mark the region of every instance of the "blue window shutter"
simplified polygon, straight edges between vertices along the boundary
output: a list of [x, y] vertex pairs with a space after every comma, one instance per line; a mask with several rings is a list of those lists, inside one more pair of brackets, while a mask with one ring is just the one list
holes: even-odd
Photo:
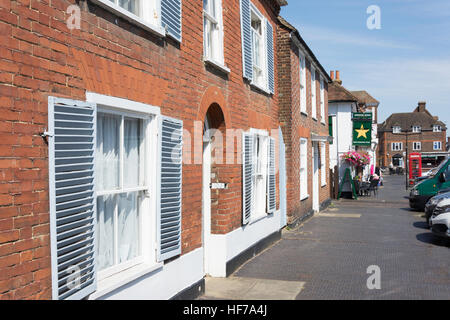
[[243, 66], [243, 77], [251, 81], [253, 78], [253, 68], [252, 45], [251, 22], [250, 0], [240, 0], [241, 20], [241, 30], [242, 44]]
[[267, 26], [266, 30], [267, 32], [267, 52], [268, 84], [269, 92], [274, 93], [275, 88], [274, 87], [274, 45], [273, 28], [269, 21], [266, 22]]
[[157, 234], [158, 240], [158, 260], [160, 262], [181, 254], [181, 230], [182, 208], [182, 152], [183, 122], [179, 120], [163, 116], [161, 116], [159, 123], [160, 164], [160, 183], [159, 190], [157, 220], [158, 230]]
[[48, 113], [49, 133], [49, 195], [51, 248], [52, 288], [53, 299], [81, 299], [96, 291], [96, 266], [95, 247], [96, 207], [94, 179], [94, 174], [96, 135], [96, 105], [89, 103], [59, 98], [49, 97]]
[[243, 133], [243, 139], [242, 146], [243, 148], [242, 153], [243, 179], [242, 177], [243, 193], [243, 210], [242, 221], [244, 225], [249, 223], [251, 217], [253, 186], [254, 167], [253, 152], [254, 136], [248, 133]]
[[161, 0], [161, 19], [162, 27], [166, 28], [168, 35], [169, 35], [181, 43], [182, 37], [182, 0]]
[[267, 206], [269, 214], [274, 213], [276, 209], [276, 181], [275, 158], [275, 139], [271, 137], [269, 138], [268, 159], [268, 163], [267, 186]]

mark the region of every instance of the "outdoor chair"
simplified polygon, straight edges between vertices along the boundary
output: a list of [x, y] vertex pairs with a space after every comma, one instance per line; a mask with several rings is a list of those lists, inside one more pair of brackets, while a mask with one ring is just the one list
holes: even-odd
[[369, 195], [370, 195], [372, 191], [376, 197], [377, 195], [379, 181], [378, 179], [376, 180], [372, 180], [370, 183], [368, 190]]

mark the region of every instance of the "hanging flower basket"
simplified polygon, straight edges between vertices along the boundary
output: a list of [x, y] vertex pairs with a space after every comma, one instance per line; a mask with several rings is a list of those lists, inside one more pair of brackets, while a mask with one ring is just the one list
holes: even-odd
[[361, 153], [354, 151], [348, 151], [341, 156], [341, 159], [346, 162], [353, 167], [364, 167], [370, 163], [371, 157], [366, 153]]

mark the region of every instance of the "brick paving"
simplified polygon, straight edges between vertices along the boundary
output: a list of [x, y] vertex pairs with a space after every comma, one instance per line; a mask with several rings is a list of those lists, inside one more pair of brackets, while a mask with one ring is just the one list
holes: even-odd
[[[328, 216], [316, 216], [295, 230], [283, 232], [282, 240], [240, 268], [233, 276], [290, 281], [305, 281], [305, 286], [296, 298], [301, 300], [314, 299], [450, 299], [450, 242], [434, 238], [426, 226], [421, 213], [409, 210], [403, 176], [387, 176], [384, 185], [377, 197], [362, 198], [358, 201], [344, 200], [335, 202], [323, 213], [333, 213]], [[378, 265], [381, 270], [381, 290], [369, 290], [366, 284], [368, 276], [367, 268], [372, 265]], [[355, 218], [359, 213], [361, 218]]]

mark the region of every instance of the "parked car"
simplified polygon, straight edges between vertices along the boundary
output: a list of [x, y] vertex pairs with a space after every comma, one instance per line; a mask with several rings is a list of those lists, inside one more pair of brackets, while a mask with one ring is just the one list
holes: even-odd
[[450, 238], [450, 198], [441, 201], [436, 207], [431, 218], [431, 229], [433, 233], [437, 236], [446, 238]]
[[431, 227], [431, 217], [435, 209], [440, 202], [446, 199], [450, 199], [450, 189], [446, 188], [448, 189], [441, 190], [437, 195], [433, 197], [426, 203], [425, 208], [425, 214], [426, 220], [429, 226]]
[[409, 201], [410, 207], [414, 209], [423, 211], [427, 202], [441, 190], [445, 189], [450, 188], [450, 158], [448, 158], [442, 162], [439, 167], [433, 169], [428, 179], [424, 180], [413, 187], [409, 197]]

